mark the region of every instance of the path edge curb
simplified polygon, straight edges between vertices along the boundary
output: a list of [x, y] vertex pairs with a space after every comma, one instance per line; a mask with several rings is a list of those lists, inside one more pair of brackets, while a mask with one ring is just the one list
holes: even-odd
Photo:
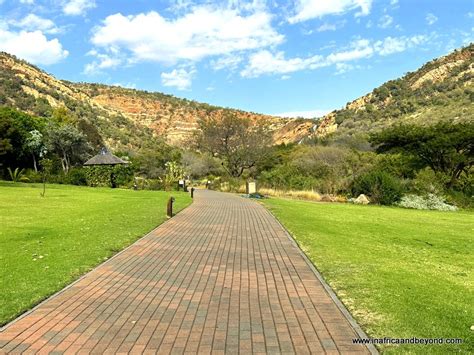
[[[77, 283], [81, 281], [85, 278], [96, 269], [105, 265], [135, 245], [136, 243], [152, 234], [155, 230], [169, 222], [173, 220], [173, 218], [166, 218], [164, 221], [157, 225], [151, 230], [137, 239], [131, 244], [109, 258], [105, 261], [95, 266], [90, 270], [63, 288], [52, 294], [41, 301], [32, 308], [24, 312], [17, 317], [12, 320], [4, 325], [0, 327], [0, 333], [4, 332], [5, 330], [33, 312], [38, 308], [51, 299], [58, 296], [66, 291]], [[174, 214], [174, 216], [180, 213], [185, 210], [189, 207], [193, 205], [195, 199], [192, 199], [190, 204], [185, 207], [178, 212]]]
[[[341, 312], [360, 338], [363, 339], [369, 339], [368, 335], [365, 332], [357, 322], [342, 302], [337, 296], [335, 292], [327, 282], [314, 264], [308, 257], [301, 248], [299, 244], [292, 234], [281, 222], [270, 209], [266, 207], [263, 203], [259, 203], [275, 219], [285, 232], [288, 239], [289, 239], [293, 246], [295, 246], [301, 256], [323, 286], [325, 290]], [[379, 353], [376, 347], [372, 344], [364, 344], [372, 355], [378, 355]]]

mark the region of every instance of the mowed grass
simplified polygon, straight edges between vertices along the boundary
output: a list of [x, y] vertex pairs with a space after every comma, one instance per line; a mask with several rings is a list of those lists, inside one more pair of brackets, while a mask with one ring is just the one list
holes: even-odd
[[136, 191], [117, 189], [80, 187], [61, 185], [47, 185], [46, 197], [40, 198], [41, 185], [0, 182], [0, 324], [6, 323], [48, 296], [59, 290], [114, 254], [135, 241], [161, 223], [166, 219], [166, 201], [171, 194], [175, 197], [175, 211], [179, 211], [192, 201], [186, 193], [151, 191]]
[[400, 338], [462, 338], [464, 343], [459, 345], [408, 345], [379, 347], [386, 353], [444, 354], [453, 352], [464, 353], [474, 353], [474, 331], [469, 329], [474, 323], [474, 212], [451, 212], [421, 211], [387, 207], [321, 203], [276, 199], [267, 199], [264, 203], [286, 227], [370, 337], [379, 338], [385, 337]]

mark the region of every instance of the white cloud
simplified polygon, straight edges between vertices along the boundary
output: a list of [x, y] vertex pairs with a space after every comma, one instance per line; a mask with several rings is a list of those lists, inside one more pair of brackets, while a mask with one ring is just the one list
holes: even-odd
[[336, 70], [335, 74], [337, 75], [341, 75], [346, 73], [357, 68], [360, 68], [360, 66], [355, 66], [355, 65], [342, 62], [340, 63], [336, 63], [335, 68], [336, 66]]
[[317, 32], [331, 31], [335, 31], [337, 28], [338, 27], [334, 24], [325, 23], [323, 24], [317, 28]]
[[115, 86], [130, 89], [136, 89], [136, 84], [131, 82], [123, 83], [117, 82], [110, 85]]
[[325, 65], [323, 56], [317, 55], [307, 58], [300, 58], [284, 59], [284, 52], [278, 52], [274, 54], [267, 50], [262, 50], [250, 56], [248, 65], [241, 71], [241, 75], [248, 78], [257, 77], [264, 74], [285, 74], [306, 69], [315, 69]]
[[178, 68], [180, 69], [175, 69], [168, 73], [164, 72], [161, 75], [162, 85], [169, 87], [175, 87], [179, 90], [188, 90], [191, 86], [193, 77], [196, 72], [195, 69], [191, 69], [187, 70], [183, 68]]
[[374, 49], [379, 55], [384, 56], [396, 53], [402, 52], [410, 48], [412, 48], [423, 43], [427, 40], [426, 36], [420, 35], [415, 35], [417, 36], [407, 37], [403, 36], [398, 38], [388, 37], [381, 41], [377, 41], [374, 45]]
[[58, 62], [66, 58], [69, 54], [67, 50], [64, 50], [58, 39], [54, 39], [48, 40], [46, 36], [40, 31], [26, 32], [28, 31], [14, 32], [0, 27], [0, 50], [13, 54], [34, 64], [50, 65]]
[[389, 27], [393, 24], [393, 17], [392, 17], [389, 15], [383, 15], [379, 20], [378, 27], [385, 29]]
[[34, 4], [34, 0], [20, 0], [20, 3], [25, 4], [31, 5]]
[[51, 20], [40, 17], [34, 14], [29, 14], [22, 19], [18, 21], [10, 21], [9, 23], [14, 26], [22, 29], [28, 31], [35, 31], [39, 30], [47, 34], [55, 34], [61, 31], [56, 27], [55, 23]]
[[110, 56], [106, 54], [97, 53], [96, 51], [89, 51], [88, 55], [94, 56], [98, 59], [94, 61], [85, 65], [84, 69], [84, 73], [88, 75], [94, 75], [100, 73], [105, 69], [110, 69], [115, 68], [122, 64], [122, 60], [119, 58]]
[[95, 0], [67, 0], [69, 1], [64, 1], [63, 4], [62, 9], [64, 14], [72, 16], [81, 15], [85, 14], [88, 10], [96, 7], [96, 5]]
[[284, 36], [275, 31], [271, 25], [272, 15], [262, 10], [256, 10], [243, 16], [242, 10], [203, 5], [194, 7], [192, 11], [174, 19], [165, 18], [155, 11], [128, 16], [116, 14], [107, 17], [100, 26], [96, 28], [92, 38], [92, 43], [98, 48], [103, 48], [106, 52], [113, 48], [130, 53], [133, 61], [153, 61], [170, 64], [180, 61], [198, 61], [206, 57], [212, 56], [229, 55], [236, 52], [257, 49], [278, 44], [283, 41]]
[[418, 35], [419, 36], [392, 38], [394, 37], [388, 37], [383, 40], [374, 42], [367, 39], [358, 39], [353, 41], [346, 49], [331, 53], [325, 57], [320, 55], [314, 55], [307, 58], [301, 58], [297, 57], [288, 59], [285, 58], [284, 52], [273, 53], [267, 50], [263, 50], [250, 55], [248, 64], [240, 73], [242, 77], [247, 77], [252, 78], [267, 74], [286, 74], [302, 70], [311, 70], [334, 65], [336, 68], [336, 74], [341, 74], [353, 69], [360, 68], [360, 66], [349, 64], [348, 62], [369, 58], [375, 55], [385, 56], [407, 50], [423, 43], [428, 39], [424, 36]]
[[240, 56], [236, 55], [231, 55], [223, 57], [216, 59], [218, 60], [212, 60], [210, 64], [214, 70], [220, 70], [224, 69], [231, 70], [231, 71], [235, 70], [242, 61], [244, 59]]
[[343, 62], [361, 59], [366, 58], [373, 56], [374, 50], [371, 45], [369, 40], [365, 39], [358, 39], [353, 42], [348, 50], [341, 51], [329, 54], [326, 59], [327, 63], [333, 64], [339, 62]]
[[291, 23], [297, 23], [316, 18], [320, 18], [327, 15], [338, 15], [357, 9], [360, 11], [356, 13], [357, 16], [362, 15], [369, 15], [373, 0], [297, 0], [296, 5], [295, 14], [287, 20]]
[[316, 110], [300, 111], [294, 111], [279, 113], [274, 115], [274, 116], [291, 118], [301, 117], [306, 118], [318, 118], [323, 116], [332, 111], [333, 110], [321, 109], [314, 109]]
[[426, 19], [426, 21], [428, 25], [433, 25], [436, 21], [437, 23], [438, 17], [431, 13], [428, 13], [425, 19]]

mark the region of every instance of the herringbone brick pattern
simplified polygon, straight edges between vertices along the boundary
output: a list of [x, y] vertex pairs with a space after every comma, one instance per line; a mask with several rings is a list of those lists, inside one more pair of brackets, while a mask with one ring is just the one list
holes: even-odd
[[123, 252], [97, 268], [67, 289], [43, 303], [32, 312], [8, 326], [0, 335], [0, 347], [4, 353], [147, 353], [225, 353], [229, 354], [268, 353], [368, 353], [367, 347], [352, 344], [352, 339], [358, 336], [280, 225], [263, 207], [251, 201], [234, 196], [210, 191], [196, 191], [195, 203]]

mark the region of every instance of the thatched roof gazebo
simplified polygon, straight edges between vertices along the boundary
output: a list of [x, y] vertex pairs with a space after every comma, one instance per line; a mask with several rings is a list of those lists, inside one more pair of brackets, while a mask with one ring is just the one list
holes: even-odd
[[119, 165], [127, 165], [129, 162], [125, 161], [109, 152], [106, 148], [102, 148], [100, 153], [90, 159], [84, 163], [84, 167], [88, 167], [91, 169], [95, 169], [101, 166], [106, 169], [100, 169], [97, 171], [99, 176], [98, 181], [100, 182], [95, 182], [94, 184], [106, 183], [107, 182], [102, 180], [109, 180], [112, 188], [116, 188], [116, 179], [114, 166]]
[[116, 156], [112, 154], [105, 148], [103, 148], [100, 152], [100, 153], [96, 155], [84, 163], [84, 166], [107, 165], [129, 164], [129, 163]]

